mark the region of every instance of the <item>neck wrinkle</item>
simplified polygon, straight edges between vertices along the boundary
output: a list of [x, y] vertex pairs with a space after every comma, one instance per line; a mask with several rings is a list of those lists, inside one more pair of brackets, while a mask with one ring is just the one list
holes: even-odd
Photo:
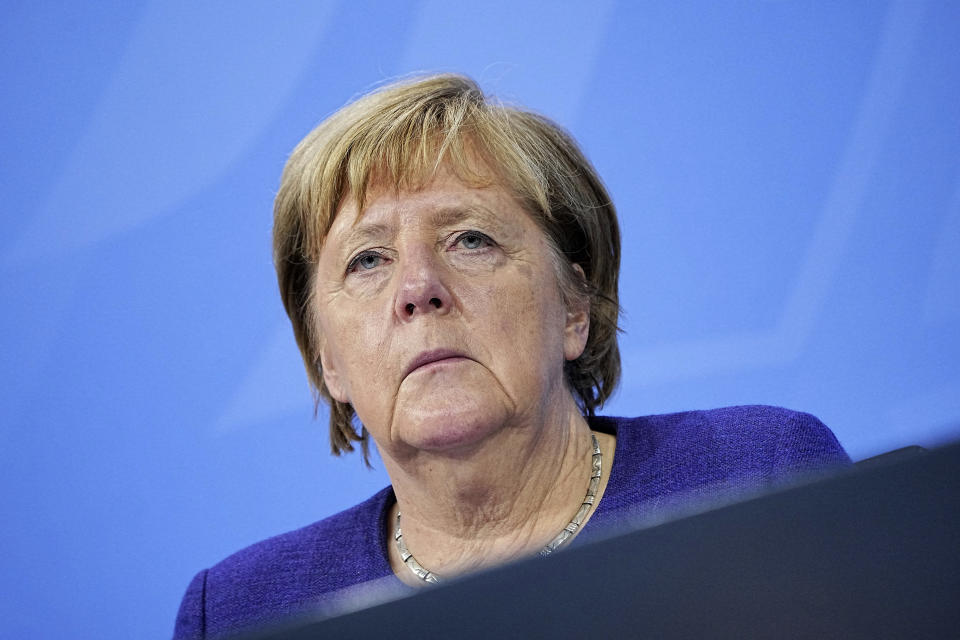
[[421, 564], [441, 575], [449, 575], [505, 561], [537, 551], [553, 539], [575, 514], [588, 487], [592, 454], [590, 427], [574, 406], [555, 428], [529, 429], [507, 429], [497, 435], [503, 439], [469, 459], [445, 459], [430, 455], [431, 461], [413, 459], [414, 476], [386, 461], [403, 518], [404, 537], [408, 547]]

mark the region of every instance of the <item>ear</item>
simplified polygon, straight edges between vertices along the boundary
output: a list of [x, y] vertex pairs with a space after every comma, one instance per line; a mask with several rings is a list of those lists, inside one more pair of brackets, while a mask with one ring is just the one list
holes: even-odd
[[346, 378], [341, 373], [339, 369], [334, 362], [334, 358], [330, 357], [325, 343], [320, 350], [319, 361], [322, 373], [324, 383], [331, 397], [335, 400], [342, 403], [350, 403], [349, 394], [347, 390]]
[[[580, 295], [574, 300], [570, 301], [567, 311], [564, 335], [564, 352], [566, 360], [571, 361], [577, 359], [584, 351], [589, 334], [590, 314], [590, 304], [589, 297], [585, 295]], [[585, 275], [580, 265], [574, 263], [573, 268], [581, 279], [585, 279]]]

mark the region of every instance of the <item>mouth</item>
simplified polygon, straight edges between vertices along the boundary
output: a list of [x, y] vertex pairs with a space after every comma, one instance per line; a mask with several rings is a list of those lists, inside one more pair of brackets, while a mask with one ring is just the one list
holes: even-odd
[[450, 360], [464, 359], [468, 358], [464, 354], [450, 349], [435, 349], [422, 352], [409, 364], [404, 374], [404, 378], [417, 370], [439, 362]]

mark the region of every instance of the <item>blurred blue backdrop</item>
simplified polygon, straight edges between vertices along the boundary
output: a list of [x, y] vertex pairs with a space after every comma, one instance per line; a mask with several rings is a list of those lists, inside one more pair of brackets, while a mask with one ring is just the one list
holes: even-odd
[[2, 353], [0, 635], [13, 638], [167, 638], [182, 591], [195, 571], [258, 539], [306, 524], [363, 499], [387, 482], [381, 467], [367, 472], [357, 456], [334, 460], [328, 453], [325, 413], [313, 422], [310, 393], [276, 288], [270, 257], [271, 200], [288, 151], [322, 118], [375, 83], [416, 70], [455, 70], [474, 75], [489, 92], [547, 113], [572, 130], [605, 178], [622, 215], [624, 254], [622, 276], [624, 382], [605, 413], [631, 415], [744, 403], [770, 403], [813, 412], [830, 425], [855, 459], [913, 443], [932, 446], [960, 436], [960, 4], [953, 2], [558, 2], [425, 0], [418, 2], [221, 2], [7, 3], [0, 29], [3, 218], [0, 239], [0, 349]]

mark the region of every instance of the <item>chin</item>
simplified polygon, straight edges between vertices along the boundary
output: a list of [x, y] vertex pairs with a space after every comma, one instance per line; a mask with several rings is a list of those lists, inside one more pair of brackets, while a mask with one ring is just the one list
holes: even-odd
[[460, 392], [452, 391], [430, 394], [426, 397], [420, 397], [414, 407], [398, 406], [394, 421], [394, 437], [400, 439], [407, 445], [422, 451], [452, 451], [478, 444], [501, 429], [506, 424], [509, 413], [504, 403], [490, 396], [488, 388], [487, 393], [472, 390]]

